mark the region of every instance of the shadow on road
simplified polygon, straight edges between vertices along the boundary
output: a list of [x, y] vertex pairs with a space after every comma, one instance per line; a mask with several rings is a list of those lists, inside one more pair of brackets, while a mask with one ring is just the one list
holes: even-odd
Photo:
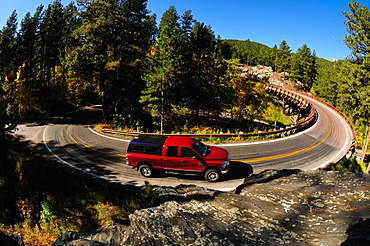
[[348, 236], [347, 240], [342, 243], [341, 246], [348, 246], [357, 245], [362, 246], [369, 245], [370, 243], [370, 218], [366, 219], [365, 221], [361, 218], [356, 224], [352, 225], [349, 226], [346, 232]]
[[[54, 155], [67, 165], [73, 166], [77, 169], [79, 169], [96, 175], [106, 177], [104, 178], [116, 179], [119, 174], [118, 172], [114, 171], [114, 166], [118, 162], [122, 162], [122, 157], [118, 157], [113, 155], [109, 155], [98, 152], [86, 147], [76, 144], [69, 144], [61, 146], [57, 143], [53, 141], [48, 141], [47, 145]], [[101, 150], [104, 151], [109, 152], [114, 150], [105, 148]], [[108, 168], [109, 166], [113, 167], [113, 168]], [[42, 144], [39, 148], [43, 147]]]
[[[253, 174], [253, 168], [250, 164], [241, 162], [233, 161], [231, 162], [230, 163], [230, 168], [228, 173], [224, 175], [222, 175], [217, 183], [231, 181], [231, 180], [244, 179], [248, 177]], [[188, 174], [184, 174], [166, 173], [161, 171], [157, 171], [154, 176], [150, 178], [152, 179], [161, 178], [172, 177], [180, 179], [193, 180], [205, 181], [203, 177], [201, 175], [193, 174], [195, 175]]]
[[242, 162], [233, 161], [231, 162], [230, 163], [230, 168], [229, 172], [225, 175], [224, 176], [222, 180], [228, 181], [226, 180], [240, 179], [247, 178], [251, 175], [253, 174], [253, 168], [250, 164]]

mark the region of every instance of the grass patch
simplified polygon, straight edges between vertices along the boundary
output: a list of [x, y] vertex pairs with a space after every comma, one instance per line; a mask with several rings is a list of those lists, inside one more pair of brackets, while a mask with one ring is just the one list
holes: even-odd
[[291, 125], [290, 118], [290, 117], [284, 114], [282, 108], [279, 106], [277, 106], [272, 103], [270, 103], [268, 108], [266, 110], [263, 120], [272, 124], [277, 123], [278, 123], [281, 125]]

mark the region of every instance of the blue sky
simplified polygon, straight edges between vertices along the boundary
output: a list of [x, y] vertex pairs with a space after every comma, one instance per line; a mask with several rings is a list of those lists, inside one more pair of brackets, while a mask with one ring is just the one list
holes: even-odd
[[[211, 26], [214, 33], [224, 39], [230, 39], [249, 40], [261, 43], [271, 47], [275, 45], [279, 46], [282, 40], [286, 40], [294, 53], [305, 43], [319, 57], [326, 59], [334, 58], [343, 59], [351, 53], [342, 40], [347, 33], [344, 23], [345, 18], [341, 11], [349, 11], [347, 4], [350, 0], [216, 0], [148, 0], [148, 9], [157, 14], [157, 20], [159, 24], [160, 18], [165, 11], [173, 4], [181, 16], [186, 10], [191, 10], [195, 20]], [[19, 24], [27, 12], [34, 13], [37, 6], [41, 4], [46, 6], [54, 0], [0, 0], [0, 27], [4, 26], [7, 19], [15, 8], [17, 11]], [[361, 4], [370, 7], [370, 0], [357, 0]], [[71, 0], [61, 0], [64, 5], [68, 4]]]

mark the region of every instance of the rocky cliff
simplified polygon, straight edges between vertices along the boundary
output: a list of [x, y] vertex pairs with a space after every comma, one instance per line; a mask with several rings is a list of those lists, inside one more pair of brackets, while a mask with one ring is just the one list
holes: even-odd
[[365, 174], [330, 172], [321, 170], [317, 171], [283, 170], [270, 170], [254, 175], [246, 179], [245, 183], [236, 189], [235, 193], [226, 193], [195, 186], [183, 186], [157, 188], [144, 208], [130, 215], [129, 220], [120, 222], [92, 233], [79, 233], [71, 232], [64, 235], [53, 244], [57, 245], [235, 245], [370, 245], [370, 174]]

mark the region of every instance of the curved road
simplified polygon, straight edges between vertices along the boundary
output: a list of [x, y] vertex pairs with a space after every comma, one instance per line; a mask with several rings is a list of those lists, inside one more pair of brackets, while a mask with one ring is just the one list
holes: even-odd
[[90, 122], [100, 115], [100, 109], [96, 107], [87, 108], [72, 112], [66, 116], [55, 119], [49, 124], [20, 125], [16, 134], [44, 146], [51, 153], [63, 163], [86, 173], [126, 185], [141, 186], [147, 181], [156, 186], [175, 186], [179, 184], [193, 184], [209, 188], [221, 190], [229, 190], [234, 189], [244, 181], [252, 172], [257, 173], [266, 169], [303, 169], [307, 170], [320, 168], [337, 161], [347, 153], [351, 143], [351, 137], [350, 126], [332, 109], [310, 98], [306, 97], [316, 108], [318, 115], [318, 121], [311, 127], [303, 132], [280, 139], [273, 140], [219, 145], [229, 151], [232, 159], [230, 172], [222, 178], [220, 182], [210, 183], [199, 177], [166, 174], [162, 176], [148, 179], [141, 176], [138, 171], [127, 165], [125, 161], [125, 151], [127, 147], [128, 140], [122, 138], [103, 135], [91, 129]]

